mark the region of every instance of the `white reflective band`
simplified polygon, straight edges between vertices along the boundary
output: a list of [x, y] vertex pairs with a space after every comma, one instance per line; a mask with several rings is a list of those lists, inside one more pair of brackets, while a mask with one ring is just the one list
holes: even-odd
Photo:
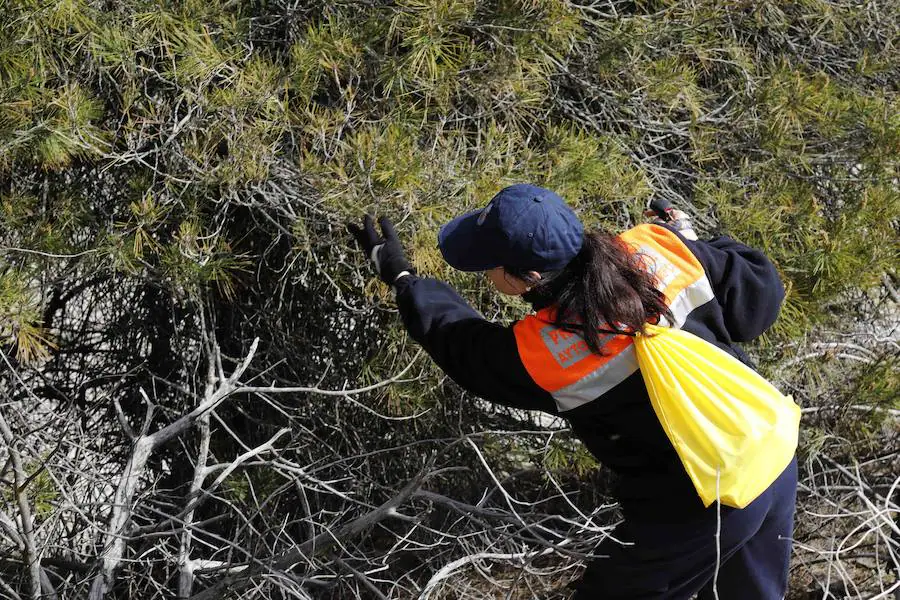
[[[634, 344], [632, 343], [604, 364], [573, 383], [552, 393], [558, 409], [562, 412], [571, 410], [597, 399], [636, 372], [638, 367]], [[678, 293], [670, 307], [675, 320], [674, 327], [681, 328], [692, 311], [714, 299], [713, 291], [707, 277], [705, 275]]]
[[690, 313], [697, 308], [716, 298], [708, 279], [705, 275], [688, 286], [679, 293], [670, 305], [670, 309], [675, 320], [674, 327], [681, 328]]
[[574, 383], [552, 393], [558, 409], [562, 411], [568, 411], [595, 400], [623, 381], [639, 369], [637, 361], [633, 342], [610, 360]]

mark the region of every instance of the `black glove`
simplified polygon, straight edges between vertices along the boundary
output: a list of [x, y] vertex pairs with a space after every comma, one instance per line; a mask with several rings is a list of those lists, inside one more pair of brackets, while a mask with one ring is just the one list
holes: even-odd
[[365, 254], [373, 263], [376, 271], [384, 282], [390, 285], [394, 284], [398, 276], [404, 271], [414, 274], [415, 270], [408, 261], [393, 225], [387, 217], [382, 217], [379, 222], [384, 238], [376, 232], [373, 219], [370, 215], [365, 215], [363, 219], [363, 226], [360, 227], [354, 223], [347, 224], [347, 229], [357, 241]]
[[649, 210], [644, 212], [644, 216], [652, 218], [652, 223], [660, 225], [668, 225], [672, 227], [684, 237], [690, 240], [696, 240], [698, 239], [689, 216], [682, 211], [673, 208], [669, 208], [661, 215], [657, 210]]

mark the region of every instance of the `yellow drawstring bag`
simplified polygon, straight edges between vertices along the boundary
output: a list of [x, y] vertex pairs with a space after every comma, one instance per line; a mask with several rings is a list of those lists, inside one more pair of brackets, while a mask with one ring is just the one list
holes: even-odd
[[655, 413], [678, 454], [704, 505], [708, 506], [719, 497], [721, 503], [742, 509], [764, 492], [792, 460], [797, 446], [800, 410], [790, 396], [784, 396], [769, 382], [749, 367], [719, 348], [685, 331], [647, 324], [646, 334], [637, 334], [635, 341], [637, 358]]

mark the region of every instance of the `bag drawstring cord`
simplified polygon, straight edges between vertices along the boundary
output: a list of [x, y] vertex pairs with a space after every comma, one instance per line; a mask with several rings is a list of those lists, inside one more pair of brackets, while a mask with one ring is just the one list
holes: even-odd
[[720, 487], [720, 479], [721, 467], [717, 467], [716, 490], [717, 521], [715, 538], [716, 540], [716, 562], [713, 580], [713, 592], [715, 600], [719, 600], [719, 596], [717, 586], [719, 571], [721, 563], [721, 510]]

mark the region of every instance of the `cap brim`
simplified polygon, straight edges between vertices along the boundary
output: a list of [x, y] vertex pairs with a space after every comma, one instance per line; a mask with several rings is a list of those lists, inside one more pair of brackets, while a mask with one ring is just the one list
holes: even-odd
[[446, 224], [440, 229], [438, 236], [438, 246], [446, 262], [456, 269], [468, 272], [485, 271], [502, 265], [489, 246], [487, 232], [477, 222], [483, 209], [479, 209], [459, 216]]

